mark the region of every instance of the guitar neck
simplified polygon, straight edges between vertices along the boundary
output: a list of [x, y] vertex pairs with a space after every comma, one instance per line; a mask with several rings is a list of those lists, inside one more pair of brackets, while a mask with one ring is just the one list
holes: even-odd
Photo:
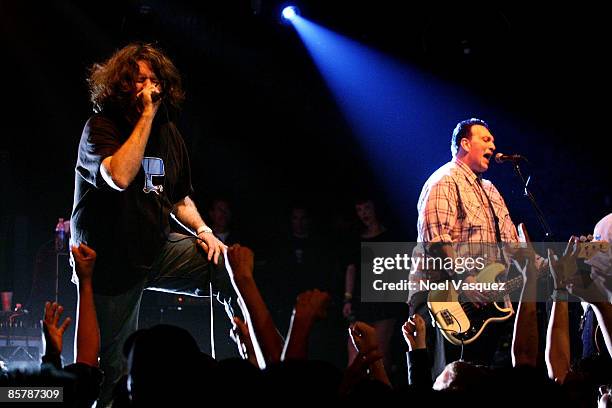
[[[600, 252], [607, 252], [609, 249], [609, 243], [605, 241], [592, 241], [590, 242], [581, 242], [577, 256], [580, 259], [589, 259], [596, 254]], [[523, 278], [521, 275], [506, 282], [505, 291], [499, 291], [491, 295], [490, 294], [491, 301], [496, 301], [503, 300], [503, 297], [522, 288], [523, 284]], [[543, 268], [538, 269], [536, 276], [537, 281], [543, 277], [548, 275], [549, 271], [548, 264], [545, 264]]]
[[[523, 276], [518, 276], [514, 278], [507, 281], [505, 287], [504, 291], [498, 291], [491, 295], [490, 301], [498, 301], [502, 300], [505, 296], [522, 289], [523, 285]], [[548, 268], [546, 267], [537, 271], [536, 278], [538, 280], [548, 275]]]

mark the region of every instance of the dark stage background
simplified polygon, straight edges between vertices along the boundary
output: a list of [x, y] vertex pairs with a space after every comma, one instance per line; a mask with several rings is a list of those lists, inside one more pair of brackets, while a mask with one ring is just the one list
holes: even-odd
[[[356, 192], [368, 189], [376, 194], [380, 214], [408, 241], [416, 239], [416, 200], [429, 171], [418, 175], [402, 186], [385, 186], [378, 177], [378, 166], [358, 144], [357, 138], [335, 103], [326, 84], [293, 27], [278, 24], [279, 2], [230, 0], [193, 3], [181, 1], [15, 2], [0, 1], [0, 28], [2, 99], [0, 142], [0, 223], [0, 289], [14, 291], [13, 301], [27, 304], [37, 263], [51, 262], [45, 256], [58, 217], [70, 217], [76, 149], [83, 125], [91, 112], [85, 80], [88, 68], [132, 40], [155, 41], [167, 51], [183, 75], [187, 98], [178, 124], [190, 151], [196, 201], [203, 210], [211, 196], [222, 194], [233, 202], [234, 224], [249, 245], [255, 249], [262, 272], [273, 242], [288, 233], [288, 206], [295, 201], [305, 202], [312, 208], [315, 231], [337, 242], [348, 236], [354, 221], [351, 199]], [[569, 4], [540, 9], [511, 2], [505, 5], [447, 7], [386, 1], [362, 2], [316, 0], [299, 3], [303, 14], [309, 19], [468, 91], [495, 113], [482, 118], [490, 122], [499, 151], [524, 153], [531, 160], [527, 172], [534, 176], [534, 191], [558, 240], [565, 240], [571, 234], [590, 232], [597, 220], [611, 210], [608, 134], [609, 47], [604, 36], [606, 13]], [[431, 171], [450, 158], [448, 147], [452, 125], [464, 117], [440, 117], [441, 131], [436, 134], [419, 134], [419, 121], [406, 137], [405, 151], [409, 158], [411, 145], [427, 144], [432, 157], [415, 156], [404, 164], [408, 172], [415, 161]], [[525, 221], [536, 241], [542, 233], [510, 167], [494, 165], [486, 177], [493, 180], [504, 195], [515, 221]], [[341, 298], [343, 268], [332, 268], [332, 277]], [[271, 276], [261, 280], [264, 292], [278, 291]]]

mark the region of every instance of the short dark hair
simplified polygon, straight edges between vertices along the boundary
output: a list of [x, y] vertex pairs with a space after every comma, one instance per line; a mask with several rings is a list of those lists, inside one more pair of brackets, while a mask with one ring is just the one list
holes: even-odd
[[452, 134], [451, 143], [451, 149], [452, 155], [454, 158], [459, 150], [461, 139], [465, 138], [469, 138], [471, 127], [475, 125], [480, 125], [490, 130], [488, 124], [484, 121], [480, 119], [476, 118], [471, 118], [459, 122], [455, 127]]
[[351, 200], [354, 207], [359, 204], [363, 204], [370, 201], [376, 206], [377, 197], [379, 197], [380, 193], [377, 194], [376, 188], [371, 185], [364, 185], [352, 191]]
[[306, 202], [302, 201], [291, 201], [289, 205], [289, 211], [291, 212], [296, 209], [301, 209], [305, 211], [308, 215], [310, 212], [310, 207]]

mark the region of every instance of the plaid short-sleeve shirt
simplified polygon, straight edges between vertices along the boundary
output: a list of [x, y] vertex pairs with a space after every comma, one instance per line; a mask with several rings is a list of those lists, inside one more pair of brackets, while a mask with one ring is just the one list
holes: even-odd
[[[493, 214], [497, 215], [502, 242], [518, 242], [517, 230], [511, 219], [505, 203], [500, 193], [490, 181], [478, 177], [466, 164], [456, 158], [444, 165], [431, 175], [424, 185], [417, 205], [418, 213], [418, 242], [426, 244], [442, 242], [457, 244], [455, 248], [458, 256], [474, 256], [486, 253], [489, 261], [493, 262], [499, 258]], [[409, 277], [411, 282], [422, 280], [426, 271], [414, 270]], [[417, 252], [423, 248], [418, 245], [412, 257], [422, 255]], [[492, 204], [494, 214], [491, 210]]]

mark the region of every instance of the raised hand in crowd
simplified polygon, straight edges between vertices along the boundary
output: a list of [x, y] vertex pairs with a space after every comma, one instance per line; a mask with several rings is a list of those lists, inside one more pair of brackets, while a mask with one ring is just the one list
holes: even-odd
[[355, 264], [348, 264], [345, 274], [345, 289], [343, 310], [342, 311], [344, 318], [350, 319], [353, 313], [353, 295], [355, 282], [356, 268]]
[[537, 270], [535, 262], [535, 252], [532, 247], [528, 242], [529, 240], [525, 226], [521, 223], [518, 229], [520, 242], [516, 244], [505, 244], [506, 254], [509, 254], [515, 265], [519, 270], [523, 276], [523, 286], [515, 320], [511, 354], [513, 366], [528, 366], [535, 367], [537, 363], [538, 351], [538, 335], [536, 302], [537, 290]]
[[553, 302], [547, 330], [545, 358], [549, 378], [560, 384], [564, 383], [565, 379], [571, 368], [570, 343], [569, 332], [568, 292], [566, 288], [566, 282], [575, 272], [577, 268], [576, 261], [578, 253], [578, 239], [572, 236], [568, 242], [563, 255], [559, 259], [550, 248], [548, 251], [548, 264], [554, 283]]
[[78, 313], [76, 335], [76, 361], [90, 366], [97, 367], [100, 349], [100, 334], [94, 300], [92, 281], [93, 274], [96, 258], [96, 251], [82, 243], [77, 246], [72, 247], [71, 252], [75, 265], [75, 270], [78, 280]]
[[229, 335], [236, 344], [238, 348], [238, 351], [242, 359], [247, 360], [256, 366], [258, 365], [254, 347], [250, 335], [248, 325], [243, 320], [236, 316], [233, 319], [233, 326]]
[[[357, 321], [349, 327], [349, 334], [354, 345], [358, 352], [366, 356], [371, 352], [379, 349], [379, 345], [375, 329], [371, 326], [363, 322]], [[369, 366], [371, 377], [381, 382], [390, 386], [391, 385], [385, 370], [384, 365], [382, 360], [378, 359]]]
[[349, 333], [354, 346], [358, 352], [367, 352], [374, 349], [378, 349], [379, 347], [378, 341], [376, 335], [375, 329], [371, 326], [363, 322], [357, 322], [353, 323], [349, 328]]
[[556, 289], [558, 280], [561, 280], [568, 292], [585, 302], [590, 303], [600, 326], [609, 354], [612, 355], [612, 305], [607, 299], [606, 292], [601, 290], [601, 287], [592, 280], [593, 272], [589, 273], [580, 272], [576, 266], [578, 239], [573, 236], [564, 254], [559, 260], [552, 260], [554, 254], [549, 250], [549, 256], [551, 259], [551, 272], [555, 280]]
[[[77, 349], [77, 363], [63, 367], [61, 356], [63, 348], [63, 337], [71, 322], [70, 316], [66, 318], [61, 324], [59, 323], [64, 307], [56, 302], [46, 302], [43, 323], [44, 345], [44, 354], [42, 358], [43, 367], [48, 364], [54, 367], [54, 374], [46, 379], [51, 382], [45, 385], [55, 385], [54, 380], [64, 379], [70, 386], [64, 388], [63, 402], [66, 406], [85, 407], [91, 407], [99, 395], [103, 374], [95, 365], [79, 362], [78, 355], [91, 353], [95, 348], [97, 344], [80, 345], [87, 350]], [[80, 315], [77, 320], [77, 327], [81, 326], [82, 317]], [[39, 378], [35, 384], [40, 385]], [[95, 362], [97, 365], [97, 354]]]
[[43, 320], [43, 331], [45, 344], [44, 349], [44, 355], [48, 358], [53, 358], [56, 362], [63, 351], [63, 336], [71, 322], [71, 318], [67, 317], [60, 325], [59, 321], [64, 310], [63, 306], [55, 302], [46, 302]]
[[232, 277], [235, 281], [246, 282], [253, 279], [254, 261], [254, 253], [250, 248], [236, 244], [228, 248], [228, 257], [232, 270]]
[[252, 343], [260, 368], [265, 368], [267, 364], [280, 361], [283, 345], [282, 340], [275, 326], [272, 318], [253, 277], [254, 261], [254, 255], [251, 249], [235, 244], [228, 249], [228, 258], [231, 268], [230, 276], [235, 289], [239, 296], [238, 302], [241, 307], [249, 332]]
[[359, 352], [354, 360], [347, 368], [344, 373], [342, 381], [339, 387], [339, 394], [344, 396], [347, 395], [355, 389], [361, 381], [371, 378], [371, 371], [370, 367], [378, 362], [382, 362], [383, 354], [378, 349], [374, 349], [368, 352]]
[[298, 295], [295, 307], [295, 313], [300, 316], [313, 320], [324, 319], [327, 315], [327, 308], [331, 299], [330, 295], [326, 292], [321, 291], [317, 289], [306, 291]]
[[566, 286], [576, 273], [577, 271], [578, 243], [578, 238], [573, 236], [569, 240], [563, 255], [561, 257], [557, 257], [552, 249], [548, 249], [548, 262], [551, 275], [553, 279], [555, 290], [566, 290]]
[[92, 277], [96, 259], [96, 252], [85, 244], [82, 243], [77, 246], [73, 246], [71, 250], [72, 259], [74, 260], [75, 264], [75, 271], [77, 276], [80, 281], [85, 279], [90, 284]]
[[419, 387], [425, 389], [431, 389], [432, 385], [431, 369], [426, 344], [426, 323], [420, 314], [414, 314], [405, 322], [402, 328], [402, 333], [409, 350], [407, 353], [408, 381], [411, 386]]
[[308, 338], [311, 329], [316, 320], [324, 319], [327, 315], [327, 308], [331, 298], [328, 293], [316, 289], [303, 292], [298, 295], [291, 319], [289, 331], [284, 347], [282, 356], [282, 360], [289, 359], [307, 359]]
[[[601, 272], [592, 266], [590, 273], [578, 269], [577, 260], [579, 256], [581, 242], [579, 238], [572, 236], [569, 241], [562, 257], [557, 257], [551, 249], [548, 250], [548, 254], [550, 269], [555, 285], [555, 289], [560, 290], [564, 289], [569, 291], [573, 295], [588, 303], [603, 301], [607, 301], [609, 294], [602, 284], [604, 281], [600, 275]], [[585, 262], [598, 264], [597, 260], [590, 259]]]
[[426, 349], [426, 325], [424, 319], [418, 314], [414, 314], [406, 321], [402, 327], [403, 336], [408, 346], [410, 352], [419, 349]]
[[509, 242], [505, 243], [503, 248], [506, 259], [514, 264], [516, 268], [520, 271], [524, 279], [530, 278], [531, 279], [536, 277], [537, 270], [536, 265], [536, 253], [532, 245], [527, 231], [525, 225], [521, 223], [519, 224], [517, 229], [519, 240], [519, 242]]

